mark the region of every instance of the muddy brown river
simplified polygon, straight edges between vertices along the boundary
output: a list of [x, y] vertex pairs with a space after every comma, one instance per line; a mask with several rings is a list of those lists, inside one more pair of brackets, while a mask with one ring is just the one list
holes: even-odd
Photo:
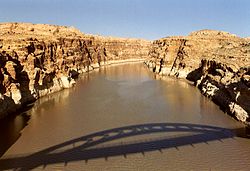
[[250, 139], [245, 138], [243, 125], [222, 112], [215, 104], [200, 94], [199, 90], [185, 81], [169, 78], [163, 80], [157, 79], [142, 63], [136, 63], [105, 67], [83, 75], [74, 88], [66, 90], [41, 98], [19, 115], [5, 120], [1, 125], [0, 151], [2, 156], [0, 160], [0, 170], [67, 170], [106, 171], [119, 170], [130, 171], [191, 170], [250, 170]]

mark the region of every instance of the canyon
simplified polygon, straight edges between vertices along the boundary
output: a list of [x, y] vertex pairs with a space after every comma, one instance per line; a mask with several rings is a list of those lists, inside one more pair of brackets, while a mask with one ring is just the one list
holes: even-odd
[[48, 25], [44, 24], [16, 23], [4, 23], [0, 25], [0, 118], [16, 111], [27, 104], [36, 100], [41, 97], [73, 86], [80, 74], [88, 72], [100, 67], [116, 63], [138, 61], [144, 61], [150, 70], [161, 76], [172, 76], [178, 78], [184, 78], [194, 83], [201, 91], [206, 96], [210, 98], [226, 112], [238, 120], [243, 122], [249, 125], [250, 119], [250, 39], [237, 37], [237, 36], [223, 31], [205, 30], [194, 32], [187, 36], [175, 36], [163, 38], [152, 42], [140, 39], [101, 37], [103, 36], [85, 34], [72, 27]]

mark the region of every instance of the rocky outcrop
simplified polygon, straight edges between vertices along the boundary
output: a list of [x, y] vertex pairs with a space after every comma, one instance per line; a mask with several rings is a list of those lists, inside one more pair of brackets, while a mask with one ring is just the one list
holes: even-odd
[[154, 41], [149, 53], [150, 58], [146, 63], [150, 69], [160, 75], [168, 75], [180, 78], [186, 78], [194, 82], [194, 83], [201, 91], [204, 95], [209, 97], [216, 103], [223, 108], [226, 112], [242, 122], [249, 123], [250, 121], [250, 44], [250, 40], [246, 38], [241, 38], [226, 32], [210, 30], [202, 30], [200, 31], [191, 33], [189, 36], [183, 36], [169, 37]]
[[0, 118], [15, 111], [24, 105], [37, 99], [42, 96], [70, 87], [75, 84], [75, 80], [79, 74], [90, 71], [101, 66], [124, 61], [143, 60], [147, 57], [150, 42], [145, 40], [104, 37], [92, 35], [87, 35], [72, 27], [68, 27], [40, 24], [18, 23], [5, 23], [0, 25]]
[[226, 64], [212, 60], [203, 59], [201, 62], [201, 66], [196, 70], [192, 72], [188, 75], [188, 79], [192, 80], [199, 88], [204, 95], [211, 98], [214, 102], [223, 108], [227, 113], [231, 115], [237, 119], [246, 123], [249, 122], [250, 110], [250, 67], [244, 67], [236, 68]]

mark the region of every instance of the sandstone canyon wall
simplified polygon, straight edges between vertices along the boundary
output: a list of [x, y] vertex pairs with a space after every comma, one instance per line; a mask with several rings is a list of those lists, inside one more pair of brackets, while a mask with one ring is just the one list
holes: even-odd
[[4, 23], [0, 25], [0, 113], [0, 118], [10, 113], [14, 112], [21, 107], [30, 102], [34, 101], [40, 97], [72, 86], [79, 74], [89, 71], [101, 66], [124, 61], [145, 60], [148, 54], [150, 42], [145, 40], [105, 37], [84, 34], [75, 28], [69, 27], [40, 24], [18, 23]]
[[160, 75], [166, 75], [181, 78], [185, 78], [193, 82], [201, 91], [204, 95], [209, 97], [229, 114], [237, 119], [246, 123], [250, 122], [250, 38], [241, 38], [226, 32], [209, 30], [205, 30], [194, 32], [187, 36], [178, 36], [162, 38], [153, 42], [137, 39], [115, 38], [84, 34], [72, 27], [59, 26], [40, 24], [18, 23], [4, 23], [0, 25], [0, 118], [15, 111], [30, 102], [34, 101], [40, 97], [72, 86], [79, 74], [87, 72], [104, 65], [120, 62], [146, 60], [145, 62], [152, 71]]
[[164, 38], [154, 41], [150, 50], [149, 55], [152, 58], [146, 62], [149, 68], [154, 72], [160, 75], [167, 75], [182, 78], [186, 78], [191, 81], [201, 90], [202, 94], [209, 97], [225, 111], [232, 116], [241, 121], [250, 124], [250, 40], [246, 38], [240, 38], [235, 35], [226, 32], [210, 30], [201, 30], [190, 34], [189, 36], [180, 36]]

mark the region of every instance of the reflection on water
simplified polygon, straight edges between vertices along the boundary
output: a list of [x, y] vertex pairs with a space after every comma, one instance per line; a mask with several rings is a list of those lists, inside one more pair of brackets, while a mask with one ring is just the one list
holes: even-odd
[[[14, 129], [15, 122], [11, 123], [11, 129], [6, 129], [5, 135], [13, 135], [12, 145], [0, 160], [0, 169], [10, 169], [21, 168], [25, 170], [31, 169], [54, 170], [171, 170], [212, 170], [248, 170], [250, 166], [249, 162], [250, 156], [250, 141], [242, 134], [244, 130], [243, 125], [235, 121], [220, 111], [218, 107], [206, 98], [202, 96], [198, 90], [187, 82], [171, 78], [155, 79], [155, 75], [151, 73], [141, 64], [127, 64], [125, 65], [105, 67], [82, 76], [74, 88], [53, 94], [40, 99], [34, 105], [32, 109], [25, 113], [31, 117], [27, 125], [20, 135], [20, 130], [27, 124], [26, 120], [16, 122], [19, 127]], [[235, 133], [241, 133], [239, 138]]]
[[28, 121], [30, 118], [31, 117], [24, 112], [19, 115], [2, 119], [0, 122], [0, 133], [1, 137], [0, 144], [0, 156], [2, 156], [7, 149], [18, 139], [21, 134], [21, 130], [26, 126]]

